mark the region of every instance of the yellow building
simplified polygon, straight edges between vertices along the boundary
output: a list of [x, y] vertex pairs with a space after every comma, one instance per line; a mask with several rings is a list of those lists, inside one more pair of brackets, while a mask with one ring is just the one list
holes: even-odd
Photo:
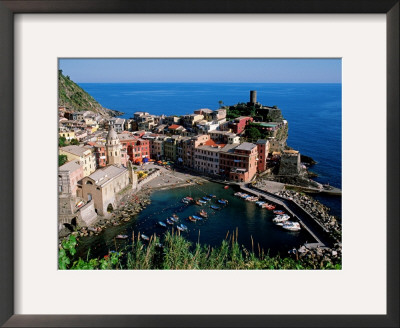
[[63, 147], [59, 149], [59, 155], [66, 155], [69, 161], [75, 160], [79, 160], [82, 166], [83, 166], [84, 176], [88, 176], [96, 170], [96, 159], [94, 154], [91, 148], [84, 147], [75, 145], [71, 145], [69, 146]]
[[59, 132], [59, 136], [61, 137], [65, 137], [67, 141], [69, 141], [73, 139], [76, 139], [75, 132], [76, 131], [65, 131], [63, 132]]

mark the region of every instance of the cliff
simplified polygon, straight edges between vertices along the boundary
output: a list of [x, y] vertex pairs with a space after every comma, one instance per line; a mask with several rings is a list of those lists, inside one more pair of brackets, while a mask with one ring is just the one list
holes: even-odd
[[103, 107], [90, 95], [78, 85], [69, 78], [69, 76], [64, 76], [61, 69], [59, 70], [58, 79], [58, 106], [64, 106], [69, 109], [75, 111], [92, 111], [101, 115], [104, 116], [110, 117], [122, 115], [123, 113], [109, 109]]

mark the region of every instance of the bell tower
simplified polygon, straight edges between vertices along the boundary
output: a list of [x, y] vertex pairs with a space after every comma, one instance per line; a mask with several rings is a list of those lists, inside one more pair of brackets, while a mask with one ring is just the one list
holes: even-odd
[[116, 165], [120, 166], [121, 164], [121, 148], [122, 148], [118, 137], [112, 125], [111, 124], [106, 140], [106, 147], [107, 165]]

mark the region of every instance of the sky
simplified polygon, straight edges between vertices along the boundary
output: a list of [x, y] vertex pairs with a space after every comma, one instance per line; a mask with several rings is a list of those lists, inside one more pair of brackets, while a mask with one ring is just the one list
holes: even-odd
[[130, 83], [173, 82], [219, 82], [244, 83], [248, 82], [259, 83], [341, 83], [341, 59], [59, 59], [59, 68], [74, 81], [78, 83]]

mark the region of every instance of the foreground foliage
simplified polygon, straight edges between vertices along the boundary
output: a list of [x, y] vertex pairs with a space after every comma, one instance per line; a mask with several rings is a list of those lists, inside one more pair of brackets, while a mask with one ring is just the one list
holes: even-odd
[[233, 270], [254, 269], [287, 270], [318, 269], [341, 269], [341, 258], [335, 260], [325, 259], [316, 262], [315, 258], [310, 257], [294, 258], [290, 257], [270, 256], [259, 250], [257, 256], [254, 251], [250, 252], [239, 245], [234, 235], [228, 240], [222, 241], [221, 246], [215, 248], [197, 243], [194, 248], [190, 242], [180, 235], [167, 232], [164, 237], [161, 244], [159, 238], [152, 236], [149, 242], [143, 243], [140, 239], [140, 234], [133, 240], [130, 248], [124, 252], [111, 252], [102, 259], [90, 258], [89, 252], [85, 261], [80, 258], [74, 262], [72, 259], [76, 252], [75, 248], [77, 242], [75, 236], [71, 236], [62, 242], [59, 252], [59, 269], [66, 269], [90, 270], [99, 269], [126, 269], [147, 270], [152, 269], [181, 270], [204, 269], [209, 270], [222, 269]]

